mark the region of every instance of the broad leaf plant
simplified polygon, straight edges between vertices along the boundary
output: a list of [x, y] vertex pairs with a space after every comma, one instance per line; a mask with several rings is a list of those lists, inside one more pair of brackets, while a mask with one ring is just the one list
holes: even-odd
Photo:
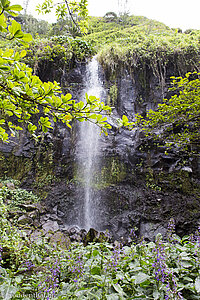
[[[94, 96], [90, 96], [86, 95], [86, 101], [74, 101], [71, 94], [63, 94], [59, 83], [55, 82], [42, 82], [38, 76], [33, 75], [32, 69], [22, 62], [22, 58], [26, 55], [26, 51], [17, 52], [12, 49], [8, 49], [4, 50], [0, 49], [0, 141], [9, 142], [9, 136], [14, 136], [16, 132], [20, 131], [26, 126], [33, 137], [37, 138], [39, 132], [46, 132], [52, 128], [52, 123], [58, 121], [62, 122], [71, 128], [71, 124], [72, 120], [84, 121], [88, 120], [100, 126], [102, 131], [106, 133], [111, 126], [108, 124], [106, 115], [111, 113], [111, 108]], [[9, 0], [0, 0], [0, 33], [2, 38], [9, 40], [14, 40], [26, 46], [32, 39], [31, 35], [22, 32], [21, 25], [14, 20], [12, 20], [12, 16], [16, 16], [18, 12], [23, 8], [19, 5], [11, 5]], [[34, 115], [38, 115], [34, 119], [38, 121], [33, 121]]]

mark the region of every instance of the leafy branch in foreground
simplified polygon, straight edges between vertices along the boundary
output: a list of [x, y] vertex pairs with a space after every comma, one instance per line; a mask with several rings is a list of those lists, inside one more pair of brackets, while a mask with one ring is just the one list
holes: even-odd
[[[107, 122], [106, 114], [110, 114], [111, 108], [94, 96], [86, 96], [86, 102], [81, 101], [77, 102], [73, 100], [71, 94], [63, 95], [59, 83], [55, 82], [42, 82], [38, 77], [33, 75], [32, 69], [20, 61], [26, 54], [25, 50], [18, 52], [14, 52], [11, 48], [4, 51], [0, 49], [0, 136], [0, 140], [8, 142], [9, 130], [12, 136], [15, 135], [15, 132], [23, 129], [18, 123], [26, 123], [30, 133], [36, 138], [36, 132], [38, 128], [45, 132], [52, 127], [52, 122], [60, 121], [71, 127], [70, 122], [75, 119], [79, 121], [83, 121], [88, 120], [100, 126], [103, 132], [112, 127]], [[18, 13], [22, 8], [18, 5], [10, 6], [10, 1], [6, 0], [0, 0], [0, 7], [2, 10], [0, 14], [0, 32], [4, 34], [4, 38], [15, 39], [25, 45], [31, 39], [29, 34], [24, 34], [21, 30], [21, 26], [15, 21], [9, 21], [6, 16], [7, 14], [11, 16], [16, 16], [15, 9]], [[38, 115], [37, 123], [32, 124], [32, 119], [33, 115]], [[6, 26], [10, 23], [12, 25]]]
[[179, 77], [172, 77], [172, 86], [171, 91], [176, 92], [170, 99], [164, 99], [163, 103], [158, 105], [157, 111], [149, 110], [145, 119], [140, 115], [136, 115], [136, 124], [140, 126], [145, 131], [147, 135], [154, 135], [155, 137], [164, 141], [167, 147], [177, 146], [183, 150], [190, 150], [194, 151], [195, 147], [199, 145], [200, 135], [200, 80], [198, 77], [200, 73], [195, 72], [191, 73], [190, 72], [185, 75], [185, 78]]
[[6, 0], [0, 0], [0, 37], [8, 40], [12, 40], [14, 39], [24, 45], [26, 45], [32, 40], [32, 36], [30, 34], [24, 33], [23, 33], [21, 29], [21, 25], [14, 20], [9, 21], [8, 17], [14, 17], [18, 15], [18, 12], [22, 10], [22, 7], [19, 5], [11, 5], [10, 1]]
[[50, 119], [55, 122], [60, 120], [61, 121], [71, 128], [70, 122], [75, 119], [79, 121], [83, 121], [88, 120], [100, 126], [105, 133], [107, 129], [112, 127], [106, 122], [107, 118], [100, 113], [107, 114], [111, 113], [111, 108], [94, 96], [86, 96], [86, 104], [82, 101], [78, 102], [72, 99], [71, 94], [63, 95], [60, 87], [57, 82], [43, 82], [36, 76], [32, 75], [32, 69], [23, 64], [18, 61], [27, 53], [24, 49], [21, 53], [10, 50], [4, 51], [0, 50], [1, 60], [0, 67], [1, 71], [0, 78], [0, 111], [1, 115], [0, 124], [0, 138], [4, 141], [8, 140], [8, 134], [6, 133], [6, 129], [12, 129], [13, 134], [15, 130], [22, 130], [22, 127], [13, 124], [9, 119], [13, 116], [20, 122], [27, 123], [29, 132], [33, 134], [37, 131], [38, 126], [32, 124], [31, 119], [32, 116], [37, 114], [39, 117], [38, 124], [44, 133], [50, 128], [52, 128]]

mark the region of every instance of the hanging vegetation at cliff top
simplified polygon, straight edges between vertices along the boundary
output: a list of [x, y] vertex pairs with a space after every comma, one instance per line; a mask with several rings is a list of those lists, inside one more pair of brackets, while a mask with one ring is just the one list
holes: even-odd
[[86, 37], [88, 41], [95, 40], [99, 49], [99, 60], [105, 69], [116, 71], [122, 66], [127, 67], [133, 70], [139, 67], [143, 67], [147, 65], [153, 69], [155, 75], [158, 75], [158, 62], [163, 69], [169, 62], [174, 62], [177, 60], [179, 68], [179, 75], [182, 75], [188, 71], [193, 71], [187, 68], [194, 68], [198, 72], [200, 68], [199, 64], [200, 50], [200, 35], [199, 31], [192, 31], [190, 34], [178, 32], [178, 30], [169, 29], [156, 23], [157, 22], [150, 22], [122, 29], [114, 29], [103, 32], [96, 32]]

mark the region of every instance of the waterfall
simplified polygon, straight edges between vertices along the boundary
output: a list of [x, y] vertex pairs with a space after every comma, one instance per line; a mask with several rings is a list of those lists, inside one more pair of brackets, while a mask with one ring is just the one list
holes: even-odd
[[[99, 214], [98, 215], [99, 198], [95, 190], [95, 178], [98, 171], [98, 167], [100, 162], [100, 130], [98, 126], [88, 121], [80, 124], [79, 136], [79, 140], [77, 144], [77, 150], [76, 148], [78, 166], [77, 171], [77, 176], [82, 184], [83, 188], [82, 195], [79, 196], [80, 206], [81, 207], [79, 215], [79, 225], [87, 230], [92, 227], [97, 229], [99, 220], [98, 218]], [[83, 97], [85, 98], [85, 92], [90, 96], [95, 96], [98, 98], [102, 99], [104, 92], [103, 85], [100, 79], [99, 74], [99, 65], [95, 56], [88, 64], [86, 68], [85, 89]]]

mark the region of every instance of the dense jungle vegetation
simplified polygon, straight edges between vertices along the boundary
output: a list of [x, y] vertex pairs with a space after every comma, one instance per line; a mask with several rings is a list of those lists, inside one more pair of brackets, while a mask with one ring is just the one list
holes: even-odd
[[[137, 116], [137, 125], [150, 131], [166, 124], [163, 134], [169, 146], [173, 144], [186, 147], [199, 143], [200, 91], [199, 71], [200, 49], [200, 31], [192, 29], [182, 33], [180, 29], [171, 29], [163, 24], [143, 17], [124, 15], [118, 16], [111, 12], [102, 18], [88, 17], [88, 32], [83, 37], [69, 18], [61, 19], [55, 24], [38, 21], [31, 16], [15, 15], [20, 10], [20, 6], [11, 6], [8, 0], [1, 0], [0, 30], [4, 38], [9, 38], [9, 42], [1, 37], [0, 62], [0, 139], [7, 143], [10, 137], [15, 135], [26, 126], [35, 139], [43, 132], [45, 133], [51, 128], [50, 115], [55, 121], [60, 120], [70, 128], [73, 119], [81, 121], [86, 120], [94, 121], [105, 131], [111, 127], [101, 113], [111, 113], [111, 108], [94, 97], [87, 97], [87, 103], [77, 102], [68, 94], [63, 96], [59, 83], [44, 83], [36, 76], [42, 63], [61, 68], [65, 65], [68, 70], [74, 68], [77, 62], [85, 61], [96, 54], [103, 67], [114, 80], [117, 73], [125, 66], [132, 72], [151, 67], [161, 86], [165, 84], [167, 63], [176, 61], [178, 78], [173, 78], [173, 96], [158, 107], [156, 112], [150, 111], [145, 119], [141, 116]], [[27, 210], [41, 209], [41, 199], [35, 195], [20, 188], [20, 183], [9, 178], [0, 180], [0, 299], [6, 300], [33, 299], [105, 299], [109, 300], [132, 299], [169, 299], [173, 300], [184, 299], [200, 299], [200, 228], [193, 234], [181, 238], [176, 235], [174, 220], [170, 220], [168, 227], [168, 236], [165, 241], [159, 233], [154, 242], [147, 242], [136, 235], [135, 228], [130, 233], [130, 239], [126, 245], [118, 242], [113, 243], [107, 231], [98, 242], [85, 245], [81, 243], [73, 243], [61, 233], [56, 239], [52, 232], [45, 236], [43, 232], [35, 236], [36, 225], [24, 223], [21, 215]], [[123, 115], [118, 126], [136, 126]], [[43, 114], [36, 124], [31, 120], [41, 112], [41, 106]], [[8, 21], [4, 11], [16, 18], [7, 25]], [[174, 133], [172, 128], [182, 125], [182, 130]], [[33, 36], [32, 42], [29, 33]]]
[[199, 230], [194, 234], [180, 238], [174, 233], [175, 229], [173, 218], [168, 225], [168, 237], [165, 241], [159, 233], [156, 237], [155, 242], [148, 242], [138, 238], [134, 229], [130, 233], [129, 244], [123, 245], [118, 242], [112, 243], [108, 232], [103, 235], [96, 242], [84, 244], [80, 243], [71, 243], [67, 237], [60, 233], [56, 235], [51, 232], [46, 237], [41, 232], [36, 234], [34, 225], [26, 225], [16, 217], [26, 208], [30, 210], [39, 203], [40, 199], [33, 194], [19, 188], [19, 181], [1, 180], [0, 199], [0, 230], [1, 234], [0, 245], [0, 298], [6, 300], [13, 299], [17, 300], [22, 299], [106, 299], [114, 300], [121, 299], [199, 299], [200, 285], [200, 275], [199, 271], [200, 259], [200, 235]]

